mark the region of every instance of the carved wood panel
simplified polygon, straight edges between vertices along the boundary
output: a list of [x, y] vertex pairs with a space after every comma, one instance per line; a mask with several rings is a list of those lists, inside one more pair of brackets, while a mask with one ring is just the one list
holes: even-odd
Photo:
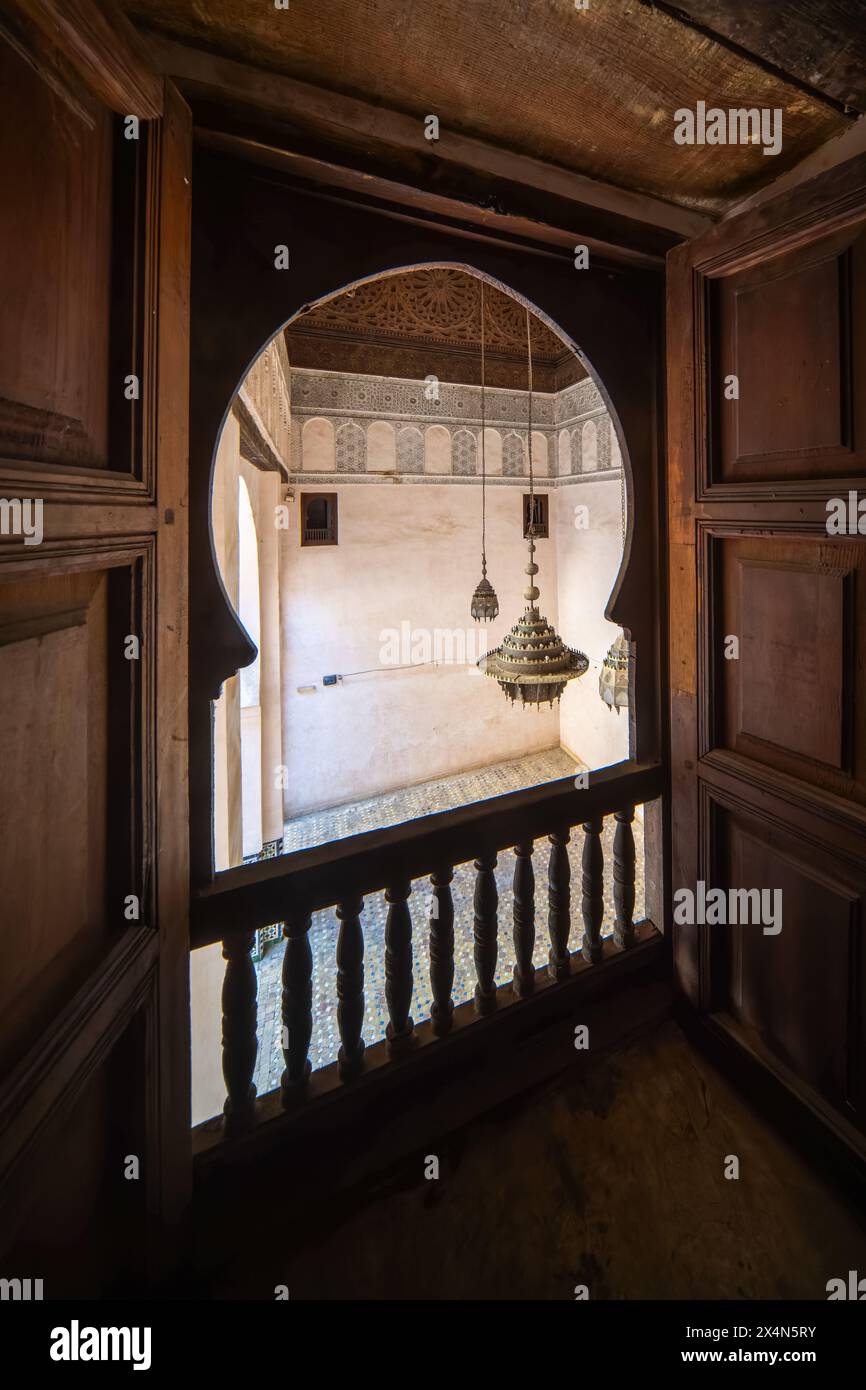
[[707, 422], [705, 471], [707, 484], [738, 485], [741, 491], [755, 484], [811, 482], [850, 477], [863, 471], [866, 454], [866, 331], [862, 319], [866, 301], [866, 235], [847, 229], [785, 254], [750, 262], [741, 270], [737, 263], [705, 281], [706, 384]]
[[[0, 1219], [4, 1268], [43, 1279], [45, 1299], [129, 1294], [146, 1277], [157, 1206], [153, 1177], [159, 1162], [158, 1137], [153, 1124], [159, 1089], [149, 1061], [157, 1034], [157, 991], [150, 932], [135, 933], [100, 990], [84, 987], [55, 1018], [53, 1028], [32, 1052], [26, 1087], [0, 1094]], [[104, 1027], [88, 1038], [83, 1017], [95, 1013]], [[130, 1158], [138, 1161], [138, 1179], [131, 1178]], [[110, 1000], [108, 986], [117, 987]]]
[[0, 292], [5, 309], [0, 319], [0, 449], [8, 456], [101, 467], [108, 463], [108, 339], [110, 303], [112, 116], [100, 108], [94, 129], [88, 131], [17, 53], [0, 44], [0, 86], [4, 91], [0, 167], [4, 189], [15, 189], [15, 200], [3, 222]]
[[866, 698], [866, 653], [856, 616], [866, 599], [866, 543], [826, 536], [754, 535], [729, 526], [722, 536], [703, 533], [705, 580], [716, 596], [709, 630], [710, 609], [706, 609], [705, 657], [714, 697], [706, 703], [707, 724], [704, 752], [720, 745], [844, 796], [866, 803], [866, 746], [857, 733], [855, 714]]
[[4, 188], [16, 190], [1, 227], [0, 289], [5, 312], [0, 319], [0, 458], [145, 476], [145, 394], [153, 384], [147, 365], [152, 348], [153, 233], [153, 170], [147, 123], [140, 124], [136, 139], [126, 138], [124, 119], [94, 103], [90, 129], [11, 48], [0, 44], [0, 79], [7, 116], [0, 132], [0, 171]]
[[[858, 158], [713, 229], [669, 256], [668, 361], [672, 888], [780, 889], [785, 923], [778, 936], [756, 927], [721, 928], [674, 921], [674, 957], [679, 986], [704, 1032], [740, 1061], [757, 1062], [780, 1117], [793, 1094], [842, 1142], [864, 1153], [862, 1096], [866, 979], [863, 964], [863, 897], [866, 890], [866, 657], [863, 644], [866, 550], [861, 536], [828, 534], [828, 498], [866, 493], [864, 266], [866, 159]], [[726, 395], [726, 378], [734, 375], [738, 391]]]
[[864, 984], [866, 915], [866, 873], [826, 846], [818, 848], [800, 834], [763, 819], [709, 792], [713, 829], [712, 863], [707, 876], [716, 887], [762, 891], [762, 921], [709, 928], [716, 935], [715, 1006], [728, 1012], [739, 1025], [755, 1033], [781, 1065], [860, 1127], [866, 1126], [863, 1105], [864, 1022], [859, 1004]]
[[[129, 67], [121, 14], [88, 33], [89, 75], [81, 104], [63, 99], [38, 53], [30, 66], [0, 43], [0, 156], [5, 196], [0, 286], [0, 497], [38, 502], [43, 526], [35, 541], [4, 525], [0, 540], [0, 762], [0, 1235], [0, 1257], [41, 1258], [54, 1283], [44, 1296], [104, 1293], [122, 1278], [171, 1259], [189, 1192], [188, 871], [186, 780], [186, 498], [191, 120], [175, 89], [145, 65]], [[141, 1157], [141, 1182], [123, 1179], [123, 1148]], [[120, 110], [141, 115], [138, 140], [125, 140]], [[143, 110], [140, 78], [159, 104]]]
[[[4, 693], [0, 745], [5, 784], [0, 805], [0, 882], [3, 886], [5, 928], [0, 935], [0, 1006], [4, 1019], [2, 1057], [8, 1063], [80, 984], [82, 973], [96, 968], [131, 921], [153, 921], [145, 858], [152, 849], [153, 761], [142, 720], [148, 715], [152, 656], [140, 622], [147, 592], [148, 551], [135, 548], [93, 553], [89, 548], [75, 547], [32, 561], [5, 557], [0, 566], [0, 688]], [[140, 655], [130, 661], [125, 655], [128, 634], [140, 639]], [[138, 898], [137, 920], [124, 915], [129, 894]]]

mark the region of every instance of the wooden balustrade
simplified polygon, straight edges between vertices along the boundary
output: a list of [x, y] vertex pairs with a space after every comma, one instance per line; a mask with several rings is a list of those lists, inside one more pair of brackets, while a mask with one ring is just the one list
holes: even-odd
[[386, 1035], [392, 1052], [403, 1050], [411, 1040], [414, 1024], [409, 1012], [413, 990], [412, 945], [412, 924], [408, 901], [411, 891], [411, 881], [402, 877], [394, 880], [386, 890], [385, 897], [389, 905], [385, 930], [385, 994], [389, 1015]]
[[533, 953], [535, 941], [535, 885], [532, 861], [533, 840], [524, 840], [515, 847], [515, 866], [513, 880], [513, 939], [515, 955], [513, 978], [514, 992], [521, 998], [526, 997], [533, 992], [535, 968], [533, 962]]
[[286, 941], [282, 972], [282, 1001], [283, 1047], [285, 1066], [281, 1081], [283, 1104], [290, 1105], [305, 1087], [310, 1074], [309, 1046], [312, 1034], [312, 954], [309, 939], [311, 915], [307, 909], [292, 905], [287, 912], [284, 930]]
[[364, 942], [361, 918], [363, 899], [357, 896], [338, 904], [336, 911], [340, 924], [336, 950], [337, 972], [336, 984], [338, 1001], [337, 1017], [341, 1043], [338, 1058], [341, 1079], [349, 1080], [360, 1072], [363, 1063], [364, 1041], [361, 1035], [365, 1008], [364, 983]]
[[245, 1128], [252, 1120], [256, 1093], [253, 1078], [257, 1050], [257, 980], [252, 957], [254, 930], [240, 929], [228, 933], [223, 943], [223, 956], [226, 962], [222, 993], [222, 1050], [223, 1072], [227, 1093], [224, 1109], [227, 1131]]
[[451, 996], [454, 974], [454, 907], [452, 891], [450, 886], [453, 879], [453, 869], [449, 866], [435, 870], [431, 877], [433, 892], [431, 903], [429, 948], [431, 986], [433, 997], [431, 1016], [435, 1034], [440, 1037], [449, 1031], [453, 1016], [453, 1001]]
[[568, 978], [570, 967], [568, 946], [571, 924], [570, 886], [571, 878], [571, 867], [567, 848], [570, 838], [569, 827], [557, 827], [549, 837], [551, 847], [548, 866], [548, 928], [551, 945], [548, 957], [548, 970], [553, 979], [560, 980]]
[[613, 891], [615, 907], [614, 939], [620, 948], [625, 949], [634, 943], [634, 929], [633, 916], [635, 900], [635, 847], [632, 826], [635, 810], [633, 804], [613, 813], [616, 824], [613, 848]]
[[604, 818], [597, 816], [582, 825], [585, 836], [582, 859], [582, 910], [584, 929], [582, 944], [582, 954], [587, 961], [594, 964], [601, 960], [603, 949], [600, 935], [604, 912], [603, 885], [604, 862], [601, 838]]
[[[311, 1072], [310, 1047], [313, 1026], [311, 926], [312, 912], [332, 905], [336, 911], [335, 985], [340, 1046], [337, 1062], [340, 1080], [349, 1084], [364, 1072], [365, 948], [362, 916], [366, 895], [383, 891], [387, 907], [385, 930], [385, 996], [388, 1010], [387, 1047], [395, 1056], [410, 1051], [418, 1036], [410, 1012], [413, 993], [412, 918], [409, 905], [413, 879], [430, 876], [429, 948], [432, 1001], [429, 1036], [443, 1039], [452, 1031], [455, 934], [454, 866], [474, 862], [473, 920], [476, 1012], [489, 1016], [510, 999], [526, 1001], [542, 987], [569, 982], [581, 962], [594, 967], [613, 952], [628, 950], [635, 942], [635, 845], [632, 827], [637, 803], [660, 793], [660, 769], [646, 768], [615, 777], [599, 772], [593, 790], [571, 791], [566, 815], [562, 795], [532, 796], [540, 789], [496, 799], [482, 818], [473, 807], [316, 849], [228, 871], [198, 900], [194, 933], [199, 941], [221, 935], [226, 968], [222, 999], [226, 1131], [233, 1134], [251, 1125], [256, 1113], [255, 1088], [257, 982], [252, 958], [253, 928], [264, 921], [282, 919], [286, 941], [282, 970], [282, 1015], [285, 1064], [280, 1090], [284, 1107], [295, 1105], [305, 1094]], [[514, 967], [510, 991], [496, 984], [498, 945], [497, 843], [515, 852], [512, 892]], [[549, 839], [547, 874], [549, 950], [547, 972], [537, 977], [533, 960], [536, 934], [534, 847], [543, 836]], [[583, 826], [581, 897], [583, 932], [578, 953], [571, 953], [571, 869], [568, 847], [574, 825]], [[605, 815], [615, 819], [612, 862], [613, 942], [606, 947], [602, 937], [605, 868], [602, 841]], [[329, 890], [324, 887], [323, 865], [335, 866]], [[526, 826], [524, 834], [509, 834], [518, 823]], [[228, 903], [234, 921], [223, 925]]]
[[475, 1005], [479, 1013], [487, 1014], [495, 1010], [497, 1004], [495, 974], [498, 951], [498, 891], [494, 872], [497, 861], [496, 854], [486, 850], [475, 862], [476, 875], [474, 897], [474, 958], [477, 980], [475, 991]]

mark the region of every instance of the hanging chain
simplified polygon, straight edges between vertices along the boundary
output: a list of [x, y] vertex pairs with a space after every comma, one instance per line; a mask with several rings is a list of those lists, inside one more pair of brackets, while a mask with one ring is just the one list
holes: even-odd
[[533, 386], [530, 329], [530, 315], [527, 307], [526, 312], [527, 344], [528, 376], [528, 443], [529, 465], [530, 500], [531, 509], [530, 516], [532, 518], [532, 502], [534, 490], [533, 477], [532, 442], [532, 404]]
[[485, 364], [485, 285], [482, 279], [481, 284], [481, 441], [482, 463], [482, 576], [486, 578], [486, 427], [485, 394], [486, 377]]
[[531, 342], [531, 326], [529, 310], [527, 306], [526, 312], [528, 379], [528, 451], [529, 473], [529, 519], [528, 534], [530, 542], [530, 550], [534, 552], [535, 522], [534, 499], [534, 483], [532, 449], [532, 398], [533, 388]]

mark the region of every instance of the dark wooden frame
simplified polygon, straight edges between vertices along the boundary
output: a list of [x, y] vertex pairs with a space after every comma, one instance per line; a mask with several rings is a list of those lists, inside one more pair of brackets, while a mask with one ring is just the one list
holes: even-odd
[[[299, 515], [300, 545], [304, 547], [334, 546], [338, 544], [338, 492], [301, 492], [300, 497]], [[332, 517], [332, 524], [327, 528], [330, 533], [326, 539], [308, 539], [306, 521], [306, 511], [310, 502], [323, 499], [327, 501], [330, 509], [329, 513]]]
[[[660, 581], [663, 540], [660, 522], [662, 483], [659, 462], [661, 326], [661, 283], [655, 272], [600, 259], [589, 270], [575, 271], [571, 256], [540, 241], [534, 246], [462, 222], [406, 211], [378, 200], [261, 171], [248, 163], [198, 150], [195, 172], [197, 195], [194, 207], [190, 472], [190, 595], [191, 629], [190, 741], [191, 871], [194, 897], [213, 879], [212, 840], [211, 705], [225, 680], [255, 656], [236, 615], [229, 609], [214, 564], [210, 528], [210, 499], [213, 459], [226, 410], [251, 363], [275, 332], [308, 304], [372, 276], [419, 264], [457, 265], [493, 279], [526, 300], [574, 343], [616, 420], [623, 450], [629, 516], [642, 518], [628, 533], [622, 566], [606, 615], [625, 628], [637, 646], [630, 752], [636, 763], [661, 765], [666, 742], [662, 709], [664, 604]], [[291, 270], [274, 270], [274, 247], [290, 237]], [[245, 215], [237, 220], [224, 217], [226, 190]], [[550, 798], [574, 790], [570, 778], [545, 789]], [[580, 273], [581, 295], [574, 295], [574, 276]], [[482, 803], [475, 811], [482, 819], [488, 808]]]
[[[549, 494], [545, 492], [534, 492], [534, 499], [539, 505], [541, 519], [535, 532], [535, 539], [549, 539]], [[529, 523], [527, 519], [531, 494], [523, 493], [523, 533], [524, 539], [528, 538], [528, 529]]]
[[[827, 542], [826, 501], [865, 481], [842, 472], [836, 477], [720, 482], [712, 469], [718, 443], [707, 387], [718, 367], [719, 346], [710, 327], [719, 278], [840, 236], [866, 220], [866, 156], [860, 156], [757, 208], [721, 223], [695, 241], [674, 249], [668, 256], [668, 436], [671, 783], [671, 886], [710, 882], [720, 854], [719, 814], [722, 808], [738, 808], [798, 843], [803, 854], [822, 855], [856, 875], [864, 871], [865, 808], [819, 786], [721, 747], [718, 735], [721, 704], [718, 634], [713, 631], [713, 612], [719, 592], [718, 546], [726, 539], [741, 537], [813, 538]], [[804, 1125], [804, 1114], [827, 1139], [838, 1142], [843, 1166], [857, 1153], [860, 1173], [866, 1172], [866, 1139], [861, 1131], [749, 1036], [721, 1006], [720, 973], [726, 957], [710, 926], [687, 928], [672, 924], [671, 933], [678, 1007], [693, 1037], [771, 1099], [777, 1116], [794, 1130]], [[850, 332], [842, 322], [842, 366], [849, 369]], [[850, 754], [852, 708], [843, 709], [843, 734]], [[841, 381], [843, 413], [849, 410], [850, 382]], [[845, 641], [850, 649], [852, 615], [848, 604]], [[844, 463], [851, 451], [835, 451]]]
[[134, 29], [111, 1], [71, 0], [62, 12], [40, 0], [11, 1], [1, 32], [71, 110], [70, 121], [90, 125], [97, 105], [141, 120], [140, 138], [114, 219], [111, 274], [120, 301], [112, 304], [109, 380], [136, 372], [141, 392], [132, 417], [109, 429], [109, 455], [105, 469], [5, 456], [0, 462], [0, 493], [44, 499], [45, 539], [37, 554], [13, 544], [0, 545], [0, 569], [9, 574], [109, 568], [118, 579], [109, 596], [109, 631], [134, 631], [142, 638], [142, 658], [114, 681], [112, 697], [123, 693], [109, 740], [119, 760], [112, 768], [112, 791], [127, 790], [127, 812], [111, 818], [119, 854], [108, 892], [137, 892], [142, 904], [141, 926], [119, 920], [116, 938], [57, 1017], [57, 1026], [15, 1063], [0, 1084], [0, 1114], [6, 1117], [0, 1149], [0, 1200], [14, 1212], [37, 1146], [63, 1143], [62, 1122], [93, 1073], [138, 1018], [144, 1019], [134, 1045], [139, 1091], [145, 1122], [141, 1194], [148, 1213], [139, 1269], [142, 1277], [161, 1274], [178, 1262], [193, 1180], [189, 1136], [189, 986], [186, 707], [187, 628], [186, 563], [188, 332], [191, 118], [179, 93], [149, 62]]

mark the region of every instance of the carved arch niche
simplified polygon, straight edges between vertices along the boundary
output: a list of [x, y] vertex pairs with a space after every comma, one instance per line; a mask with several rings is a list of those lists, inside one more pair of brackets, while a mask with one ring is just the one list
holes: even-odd
[[[660, 748], [658, 653], [659, 574], [654, 517], [659, 511], [655, 376], [645, 370], [657, 340], [661, 302], [655, 275], [596, 266], [584, 273], [580, 301], [574, 299], [571, 261], [536, 257], [492, 240], [471, 245], [472, 264], [466, 262], [467, 242], [441, 227], [386, 218], [376, 208], [342, 204], [336, 233], [332, 206], [228, 160], [203, 152], [197, 177], [192, 360], [193, 396], [191, 454], [191, 594], [195, 682], [190, 692], [191, 738], [197, 768], [192, 793], [197, 878], [208, 878], [210, 870], [210, 808], [209, 705], [224, 677], [250, 658], [249, 644], [228, 612], [211, 557], [207, 500], [210, 469], [221, 420], [250, 363], [278, 328], [312, 306], [333, 302], [347, 289], [426, 267], [449, 267], [488, 281], [524, 312], [526, 306], [580, 358], [614, 418], [623, 444], [629, 515], [649, 518], [639, 537], [628, 536], [624, 561], [605, 612], [647, 655], [637, 666], [637, 704], [645, 738], [632, 741], [633, 757], [656, 757]], [[225, 222], [226, 179], [235, 198], [244, 200], [245, 225], [255, 230], [256, 245], [271, 249], [291, 219], [295, 273], [275, 283], [271, 250], [240, 258], [232, 253], [237, 227]], [[366, 432], [358, 421], [342, 423], [335, 435], [335, 467], [366, 468]], [[451, 441], [448, 429], [434, 420], [424, 431], [424, 473], [451, 473]], [[518, 436], [510, 443], [502, 439], [502, 472], [508, 473], [507, 453], [520, 445], [521, 476], [525, 473], [526, 442]], [[495, 435], [487, 435], [487, 471], [496, 473]], [[397, 457], [417, 458], [417, 439], [407, 454], [405, 441]], [[275, 313], [275, 294], [285, 297]]]

